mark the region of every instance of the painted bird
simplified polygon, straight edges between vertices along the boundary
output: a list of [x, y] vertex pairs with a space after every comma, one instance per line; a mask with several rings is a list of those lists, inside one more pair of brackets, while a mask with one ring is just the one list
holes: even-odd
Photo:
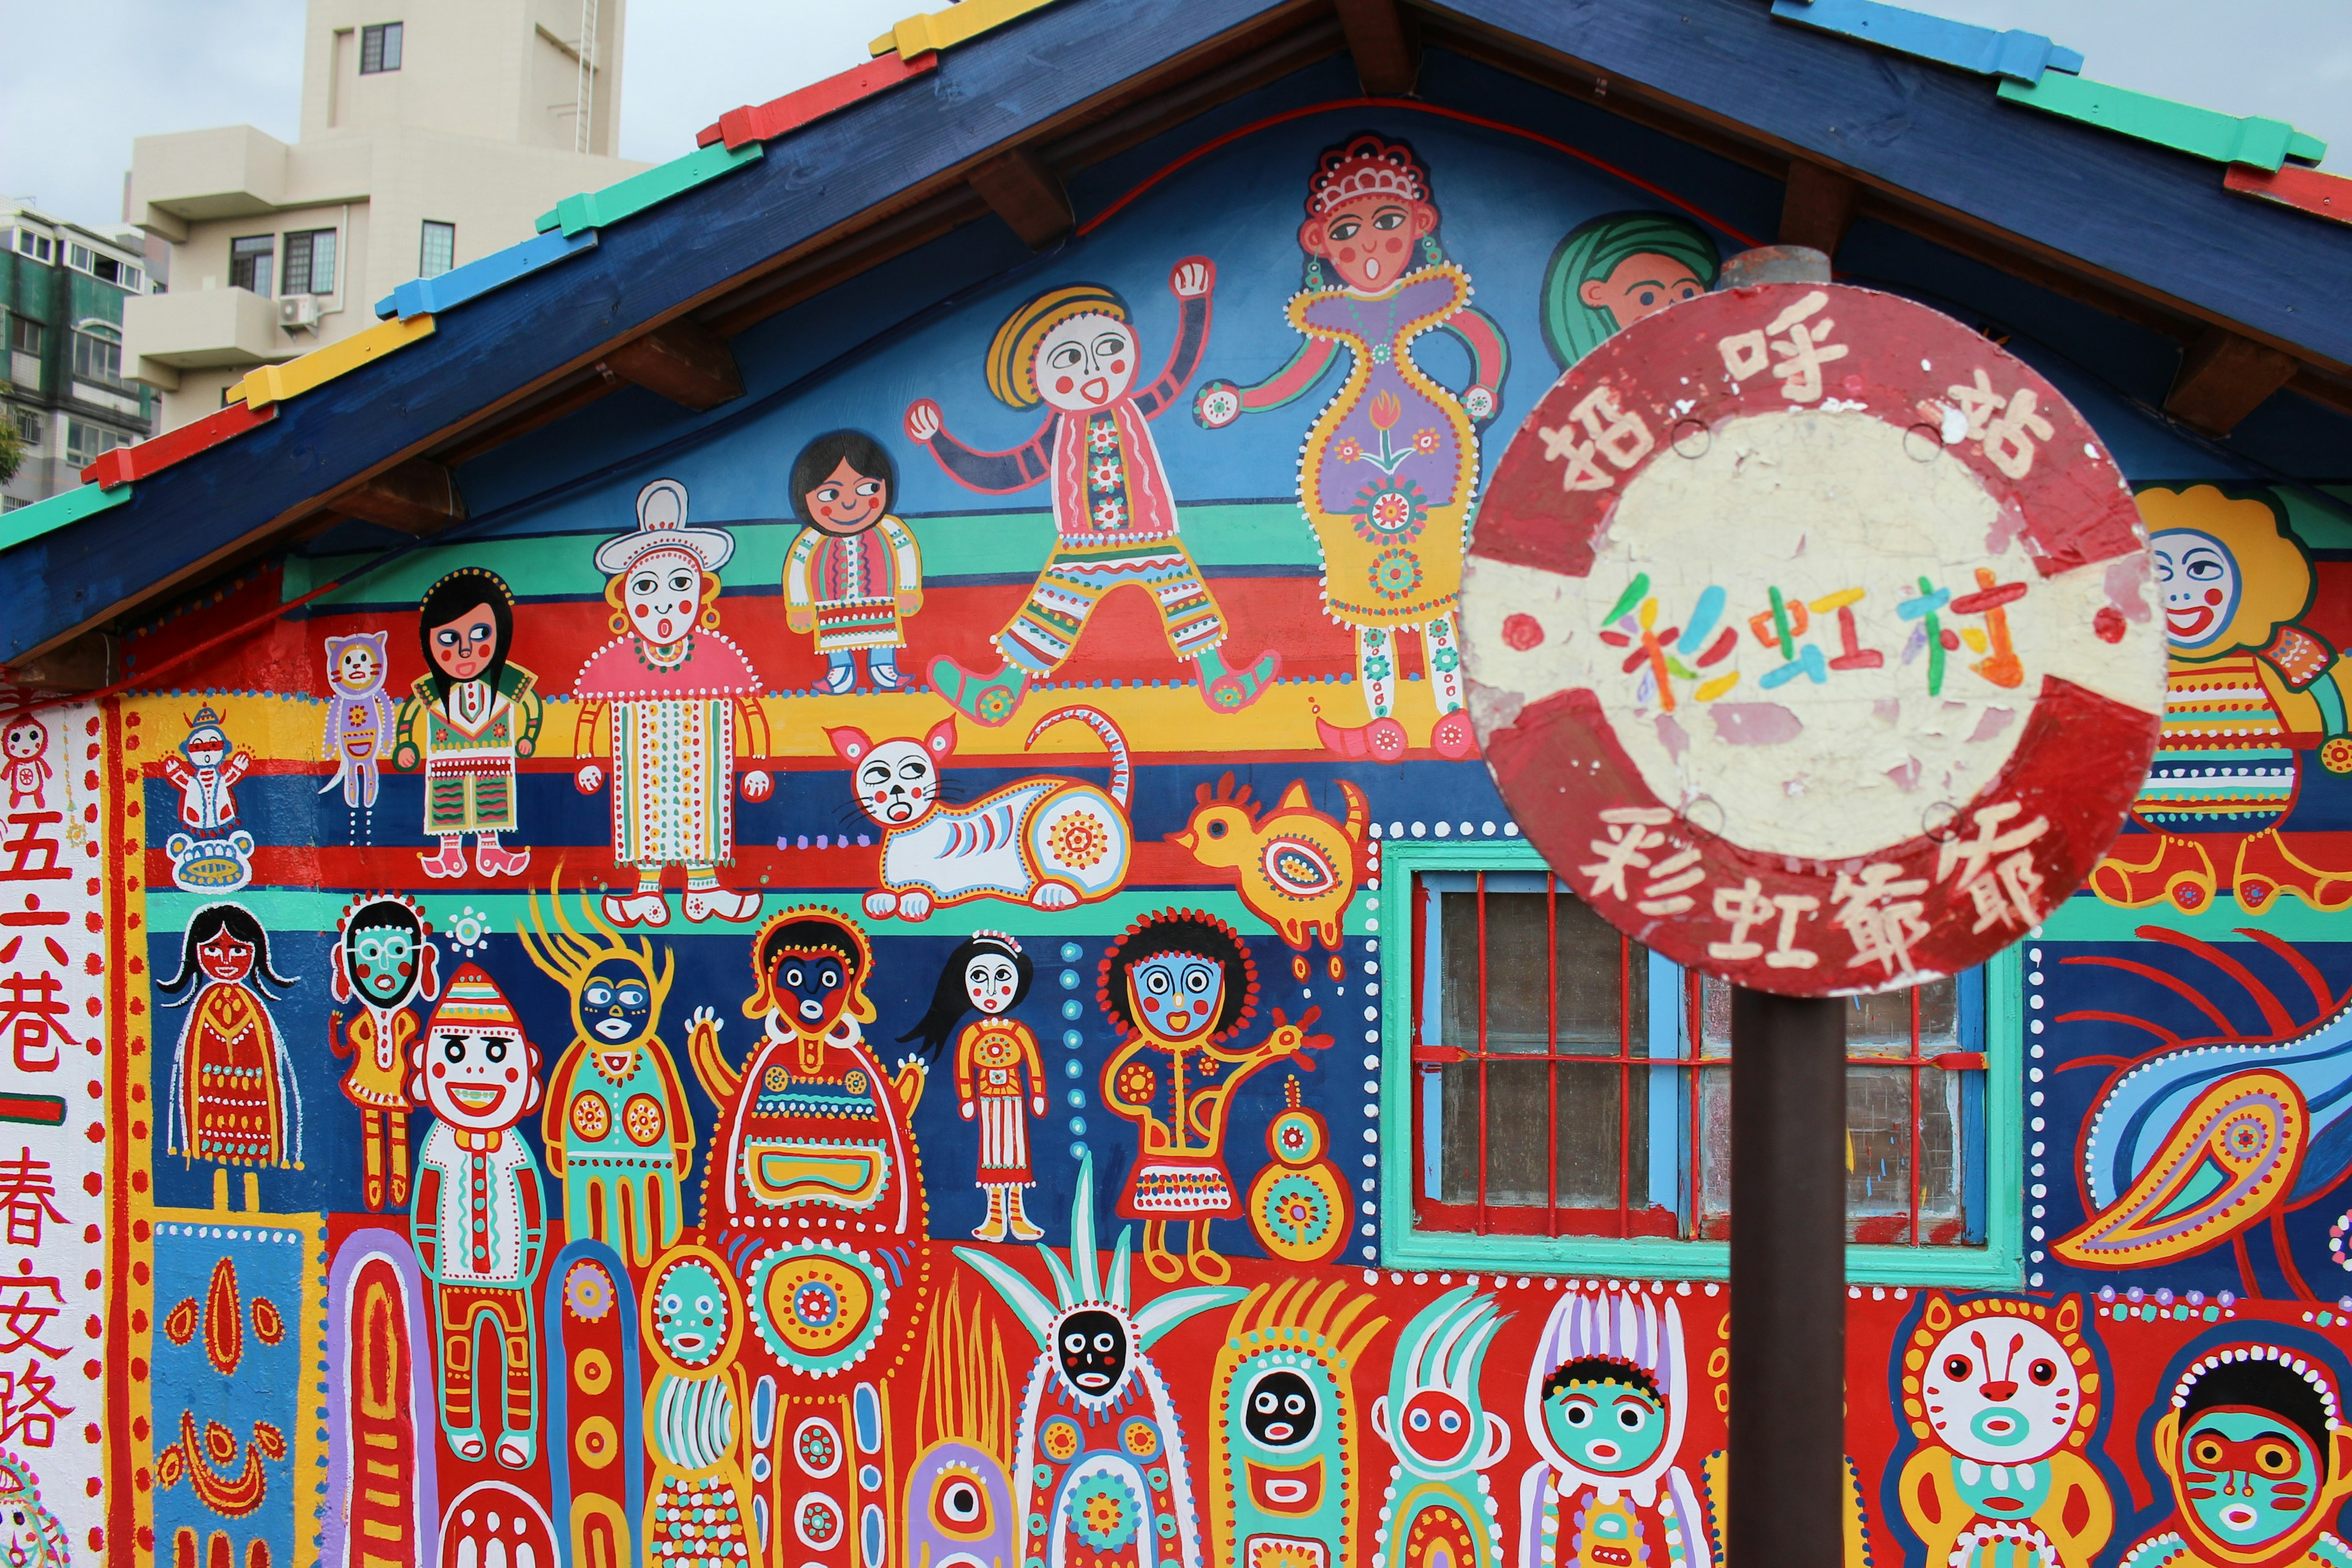
[[1367, 800], [1354, 784], [1339, 782], [1348, 807], [1344, 823], [1315, 808], [1303, 781], [1293, 781], [1268, 815], [1253, 800], [1250, 788], [1226, 773], [1213, 789], [1205, 784], [1196, 787], [1196, 806], [1184, 831], [1166, 835], [1204, 866], [1232, 872], [1244, 904], [1276, 929], [1286, 943], [1303, 953], [1316, 937], [1335, 954], [1341, 947], [1343, 914], [1355, 890], [1369, 816]]

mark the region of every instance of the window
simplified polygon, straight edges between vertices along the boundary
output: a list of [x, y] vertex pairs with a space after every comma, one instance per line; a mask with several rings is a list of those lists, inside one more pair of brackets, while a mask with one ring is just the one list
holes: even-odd
[[365, 26], [362, 31], [360, 74], [376, 74], [400, 70], [402, 62], [404, 24], [394, 23]]
[[430, 279], [451, 270], [455, 264], [455, 224], [425, 220], [422, 226], [419, 277]]
[[234, 237], [231, 242], [230, 285], [266, 297], [272, 295], [275, 240], [273, 236]]
[[29, 500], [14, 497], [0, 497], [0, 513], [9, 512], [32, 504]]
[[128, 443], [129, 437], [110, 428], [69, 418], [67, 422], [67, 458], [69, 465], [77, 468], [87, 466], [105, 452]]
[[9, 356], [7, 379], [22, 389], [37, 392], [42, 384], [42, 368], [46, 337], [44, 325], [21, 315], [12, 314], [9, 319]]
[[77, 377], [110, 386], [121, 386], [120, 335], [108, 326], [92, 325], [75, 331], [73, 345], [73, 371]]
[[114, 284], [134, 293], [140, 290], [142, 281], [141, 268], [104, 254], [95, 255], [92, 269], [93, 275], [102, 281]]
[[94, 271], [94, 255], [89, 248], [77, 243], [69, 243], [68, 248], [68, 265], [73, 269], [88, 272]]
[[15, 428], [19, 439], [28, 452], [37, 451], [44, 436], [44, 423], [38, 413], [23, 409], [15, 409], [10, 411]]
[[281, 293], [285, 295], [329, 295], [334, 292], [337, 231], [331, 228], [289, 233], [284, 237], [284, 274]]
[[39, 356], [45, 345], [45, 330], [42, 324], [21, 315], [11, 315], [10, 320], [10, 347], [13, 353]]
[[26, 255], [44, 263], [52, 263], [55, 258], [55, 240], [50, 237], [37, 234], [30, 230], [21, 228], [16, 231], [16, 248], [19, 254]]
[[[1684, 971], [1610, 928], [1522, 842], [1389, 841], [1383, 852], [1383, 897], [1404, 952], [1389, 958], [1383, 994], [1382, 1261], [1405, 1267], [1596, 1268], [1647, 1274], [1720, 1275], [1728, 1264], [1729, 986]], [[1848, 1012], [1849, 1277], [1959, 1284], [2019, 1283], [2018, 1188], [2021, 1049], [2014, 1016], [2015, 958], [2006, 954], [1988, 969], [1910, 992], [1853, 1000]]]

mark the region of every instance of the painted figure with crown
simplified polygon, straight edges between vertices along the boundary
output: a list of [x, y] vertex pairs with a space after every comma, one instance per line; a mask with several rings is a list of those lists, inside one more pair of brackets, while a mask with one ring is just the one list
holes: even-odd
[[[646, 485], [637, 498], [638, 526], [606, 542], [595, 553], [617, 637], [589, 658], [578, 676], [575, 756], [609, 756], [614, 863], [636, 869], [635, 891], [604, 898], [604, 913], [616, 927], [667, 924], [670, 910], [661, 883], [667, 867], [682, 866], [686, 872], [685, 910], [689, 921], [749, 921], [759, 913], [760, 896], [720, 888], [716, 867], [733, 860], [735, 837], [732, 805], [740, 752], [764, 759], [769, 740], [757, 673], [740, 647], [719, 631], [719, 570], [732, 554], [733, 536], [722, 530], [688, 527], [686, 488], [667, 478]], [[756, 766], [741, 771], [740, 788], [748, 800], [763, 801], [772, 789], [769, 773]], [[591, 759], [579, 766], [574, 782], [583, 795], [606, 787], [606, 769]]]
[[409, 1234], [423, 1274], [433, 1287], [442, 1427], [454, 1454], [467, 1461], [492, 1457], [503, 1467], [520, 1469], [533, 1463], [541, 1421], [539, 1331], [533, 1302], [546, 1233], [541, 1169], [519, 1126], [540, 1099], [539, 1054], [498, 984], [478, 966], [467, 963], [456, 973], [410, 1055], [408, 1097], [436, 1118], [420, 1151]]
[[184, 830], [169, 836], [164, 848], [173, 864], [175, 885], [186, 891], [221, 893], [241, 889], [250, 879], [254, 838], [239, 824], [233, 787], [251, 767], [252, 755], [236, 750], [226, 736], [223, 716], [206, 703], [189, 721], [190, 728], [176, 754], [163, 759], [163, 773], [181, 793], [179, 817]]
[[[1287, 302], [1288, 323], [1307, 340], [1287, 366], [1253, 388], [1212, 380], [1194, 397], [1195, 419], [1211, 429], [1288, 404], [1312, 391], [1341, 351], [1350, 356], [1348, 374], [1307, 433], [1299, 468], [1299, 502], [1321, 550], [1326, 613], [1356, 634], [1360, 680], [1371, 721], [1352, 730], [1318, 721], [1326, 745], [1345, 757], [1402, 762], [1408, 738], [1395, 716], [1400, 636], [1416, 629], [1439, 716], [1430, 742], [1442, 757], [1463, 759], [1475, 751], [1461, 668], [1457, 603], [1478, 468], [1476, 430], [1498, 413], [1508, 348], [1496, 323], [1470, 305], [1470, 276], [1445, 255], [1429, 171], [1409, 145], [1364, 133], [1323, 152], [1312, 176], [1298, 238], [1306, 258], [1303, 289]], [[1441, 328], [1460, 339], [1473, 361], [1473, 384], [1458, 395], [1432, 377], [1413, 358], [1415, 340]]]

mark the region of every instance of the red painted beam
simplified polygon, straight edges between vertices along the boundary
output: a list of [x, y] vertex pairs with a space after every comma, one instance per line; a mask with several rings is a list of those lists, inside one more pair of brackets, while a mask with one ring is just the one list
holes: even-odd
[[138, 444], [109, 450], [81, 470], [83, 480], [107, 489], [142, 479], [226, 441], [277, 416], [278, 406], [273, 403], [256, 410], [236, 402], [179, 428]]
[[896, 54], [887, 54], [760, 105], [740, 107], [724, 113], [718, 121], [698, 132], [698, 145], [706, 147], [721, 141], [731, 150], [753, 142], [764, 142], [815, 121], [897, 83], [936, 68], [938, 56], [934, 51], [904, 61]]
[[2338, 222], [2352, 223], [2352, 177], [2287, 164], [2272, 173], [2249, 166], [2231, 164], [2225, 174], [2224, 185], [2230, 190], [2272, 201]]

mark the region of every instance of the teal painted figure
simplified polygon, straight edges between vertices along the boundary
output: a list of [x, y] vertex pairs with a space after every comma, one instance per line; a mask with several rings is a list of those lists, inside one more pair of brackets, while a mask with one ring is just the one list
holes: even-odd
[[1507, 1320], [1492, 1297], [1463, 1285], [1432, 1301], [1403, 1328], [1391, 1361], [1388, 1393], [1373, 1402], [1370, 1424], [1396, 1454], [1375, 1539], [1382, 1568], [1496, 1568], [1502, 1559], [1502, 1539], [1490, 1485], [1484, 1472], [1508, 1454], [1512, 1435], [1507, 1420], [1483, 1407], [1479, 1386], [1486, 1351]]
[[1676, 215], [1651, 210], [1608, 214], [1580, 224], [1561, 240], [1547, 265], [1540, 295], [1540, 317], [1545, 341], [1557, 364], [1570, 366], [1614, 332], [1681, 301], [1709, 291], [1718, 272], [1719, 256], [1714, 238], [1696, 223]]

